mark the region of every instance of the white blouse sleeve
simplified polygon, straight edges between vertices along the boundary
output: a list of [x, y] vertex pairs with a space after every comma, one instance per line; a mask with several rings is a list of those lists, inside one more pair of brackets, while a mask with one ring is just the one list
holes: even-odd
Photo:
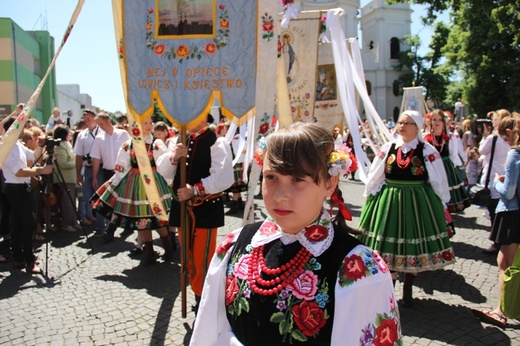
[[131, 168], [130, 151], [129, 147], [130, 147], [131, 140], [124, 143], [119, 150], [118, 153], [115, 164], [114, 174], [110, 180], [111, 185], [118, 185], [124, 176], [126, 176]]
[[451, 197], [450, 198], [449, 186], [443, 162], [438, 151], [432, 145], [428, 143], [424, 143], [424, 147], [423, 154], [425, 159], [425, 163], [426, 169], [428, 173], [429, 178], [429, 182], [432, 187], [434, 191], [439, 197], [444, 204], [448, 203]]
[[402, 341], [402, 336], [398, 308], [395, 297], [391, 275], [387, 265], [377, 253], [363, 245], [358, 245], [347, 255], [339, 272], [335, 287], [335, 303], [331, 345], [371, 345], [382, 344], [382, 339], [386, 338], [385, 344], [394, 345]]
[[449, 156], [454, 166], [459, 167], [457, 166], [462, 166], [463, 163], [459, 155], [462, 145], [461, 145], [459, 137], [456, 136], [452, 134], [450, 134], [449, 147]]
[[371, 165], [368, 175], [367, 183], [365, 189], [364, 196], [373, 195], [377, 194], [385, 183], [385, 174], [384, 169], [386, 158], [393, 142], [388, 142], [382, 146], [378, 153], [375, 157]]
[[230, 145], [226, 142], [224, 137], [219, 137], [211, 148], [211, 158], [210, 175], [202, 179], [201, 179], [206, 193], [211, 194], [219, 193], [230, 187], [234, 182], [234, 177], [232, 163], [232, 155]]
[[241, 230], [241, 228], [228, 234], [223, 242], [217, 249], [210, 263], [204, 285], [199, 309], [190, 342], [190, 346], [214, 346], [242, 345], [235, 336], [227, 319], [225, 301], [226, 279], [229, 259], [233, 251], [233, 246]]
[[168, 148], [164, 142], [160, 139], [155, 139], [153, 143], [154, 143], [153, 150], [154, 160], [157, 168], [157, 172], [164, 178], [168, 185], [172, 186], [173, 180], [173, 173], [171, 168], [172, 166], [171, 161], [170, 163], [168, 159], [170, 152], [169, 154]]

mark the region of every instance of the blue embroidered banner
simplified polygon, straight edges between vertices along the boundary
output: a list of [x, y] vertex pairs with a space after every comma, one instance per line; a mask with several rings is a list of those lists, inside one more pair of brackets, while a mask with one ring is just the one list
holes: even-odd
[[122, 0], [122, 33], [119, 50], [124, 68], [123, 77], [129, 110], [138, 116], [150, 115], [153, 111], [153, 105], [155, 100], [164, 114], [172, 120], [182, 125], [196, 125], [198, 118], [208, 114], [215, 99], [220, 100], [222, 112], [227, 116], [240, 118], [252, 110], [255, 102], [255, 84], [257, 44], [257, 0]]

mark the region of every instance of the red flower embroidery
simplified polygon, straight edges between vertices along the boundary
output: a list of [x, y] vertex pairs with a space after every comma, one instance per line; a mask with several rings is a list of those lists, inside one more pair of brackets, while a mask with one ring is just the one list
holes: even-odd
[[277, 49], [278, 53], [280, 53], [282, 49], [282, 44], [280, 40], [278, 40]]
[[423, 169], [420, 167], [419, 166], [416, 170], [416, 175], [422, 175], [423, 173]]
[[305, 301], [297, 305], [292, 308], [292, 312], [294, 320], [298, 328], [302, 331], [304, 335], [310, 337], [318, 333], [322, 327], [326, 324], [326, 319], [324, 313], [324, 311], [320, 309], [318, 304], [313, 301], [309, 302]]
[[398, 339], [398, 333], [397, 328], [398, 330], [397, 324], [394, 319], [383, 319], [380, 326], [376, 327], [376, 333], [375, 338], [373, 344], [377, 346], [393, 346]]
[[265, 222], [261, 227], [259, 230], [259, 233], [263, 236], [267, 236], [265, 237], [275, 234], [277, 231], [277, 225], [271, 222]]
[[114, 170], [114, 171], [118, 172], [121, 171], [122, 167], [121, 165], [117, 164], [116, 163]]
[[148, 177], [144, 177], [145, 182], [146, 184], [150, 184], [151, 182], [150, 178]]
[[259, 128], [259, 134], [265, 134], [269, 129], [269, 124], [267, 123], [262, 124]]
[[415, 166], [419, 166], [421, 164], [421, 160], [417, 157], [413, 157], [413, 163]]
[[148, 13], [152, 14], [154, 12], [153, 8], [149, 8], [148, 11]]
[[366, 271], [365, 273], [366, 268], [361, 257], [357, 255], [352, 255], [352, 256], [345, 258], [343, 272], [344, 270], [344, 275], [347, 279], [351, 280], [356, 281], [366, 276]]
[[216, 251], [217, 255], [222, 255], [226, 253], [232, 245], [234, 243], [235, 237], [233, 233], [228, 233], [222, 243], [217, 247]]
[[220, 22], [220, 26], [225, 29], [229, 27], [229, 21], [226, 19], [221, 19]]
[[154, 47], [153, 52], [158, 56], [162, 56], [166, 50], [166, 45], [164, 44], [158, 44]]
[[445, 252], [442, 252], [442, 258], [447, 261], [448, 261], [452, 260], [453, 256], [452, 256], [451, 252], [447, 251], [443, 251]]
[[384, 158], [385, 154], [383, 151], [379, 151], [377, 155], [379, 159], [380, 157], [380, 159]]
[[132, 131], [132, 135], [135, 136], [139, 136], [140, 134], [140, 130], [137, 128], [133, 128]]
[[155, 205], [153, 208], [154, 213], [158, 213], [162, 211], [162, 210], [159, 206]]
[[430, 154], [429, 156], [428, 154], [428, 159], [430, 162], [434, 162], [436, 158], [436, 155], [434, 154]]
[[319, 225], [311, 225], [313, 226], [309, 226], [305, 227], [305, 232], [304, 234], [307, 239], [312, 243], [318, 242], [321, 241], [327, 237], [329, 233], [328, 229], [323, 226]]
[[219, 6], [220, 11], [221, 9], [222, 11], [225, 7], [225, 5], [221, 4]]
[[313, 300], [316, 292], [318, 288], [317, 281], [318, 283], [318, 278], [311, 270], [306, 270], [295, 279], [292, 283], [287, 286], [288, 290], [292, 291], [295, 297], [299, 299], [309, 300]]
[[274, 26], [273, 22], [267, 21], [268, 22], [264, 22], [262, 26], [263, 27], [263, 31], [268, 32], [269, 32], [273, 31], [274, 27]]
[[225, 302], [226, 306], [228, 306], [232, 303], [236, 296], [239, 290], [236, 279], [234, 276], [227, 276], [226, 281]]

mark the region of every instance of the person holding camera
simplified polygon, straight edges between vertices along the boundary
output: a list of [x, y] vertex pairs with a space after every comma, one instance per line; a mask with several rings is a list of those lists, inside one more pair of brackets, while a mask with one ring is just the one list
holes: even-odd
[[[30, 167], [28, 160], [29, 150], [19, 141], [17, 141], [8, 155], [2, 167], [5, 180], [5, 194], [8, 202], [11, 208], [11, 243], [13, 258], [13, 269], [20, 269], [26, 268], [27, 272], [33, 274], [41, 274], [42, 270], [37, 265], [33, 249], [33, 235], [36, 230], [36, 220], [32, 214], [32, 206], [30, 178], [34, 176], [45, 175], [52, 173], [53, 165], [46, 165], [42, 167]], [[3, 128], [7, 131], [14, 122], [15, 118], [11, 118], [3, 124]]]
[[[92, 110], [86, 108], [83, 112], [83, 119], [87, 127], [78, 134], [74, 147], [74, 152], [76, 156], [76, 162], [77, 184], [82, 186], [82, 192], [84, 197], [87, 201], [94, 195], [95, 191], [93, 185], [93, 162], [90, 153], [94, 144], [97, 135], [104, 131], [99, 127], [94, 119], [97, 114]], [[96, 235], [101, 236], [104, 234], [106, 226], [106, 219], [98, 212], [94, 218], [91, 204], [87, 203], [86, 210], [79, 209], [79, 215], [82, 225], [90, 225], [95, 224]], [[98, 181], [103, 181], [102, 173], [100, 170], [96, 177]]]

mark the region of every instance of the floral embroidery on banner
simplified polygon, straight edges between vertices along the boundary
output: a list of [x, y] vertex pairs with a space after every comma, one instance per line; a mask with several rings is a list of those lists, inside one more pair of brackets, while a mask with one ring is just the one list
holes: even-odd
[[225, 5], [219, 4], [217, 8], [218, 14], [218, 22], [217, 35], [210, 41], [199, 45], [193, 44], [189, 46], [182, 44], [176, 47], [174, 46], [169, 47], [157, 41], [154, 36], [154, 8], [148, 8], [146, 15], [146, 47], [152, 51], [156, 55], [160, 57], [164, 57], [170, 60], [178, 60], [180, 64], [185, 59], [195, 59], [200, 60], [204, 57], [208, 57], [216, 53], [218, 50], [227, 46], [229, 37], [229, 14]]
[[264, 39], [268, 41], [269, 42], [274, 36], [274, 21], [273, 17], [266, 12], [261, 18], [262, 20], [262, 31], [263, 31], [262, 35], [262, 39]]

